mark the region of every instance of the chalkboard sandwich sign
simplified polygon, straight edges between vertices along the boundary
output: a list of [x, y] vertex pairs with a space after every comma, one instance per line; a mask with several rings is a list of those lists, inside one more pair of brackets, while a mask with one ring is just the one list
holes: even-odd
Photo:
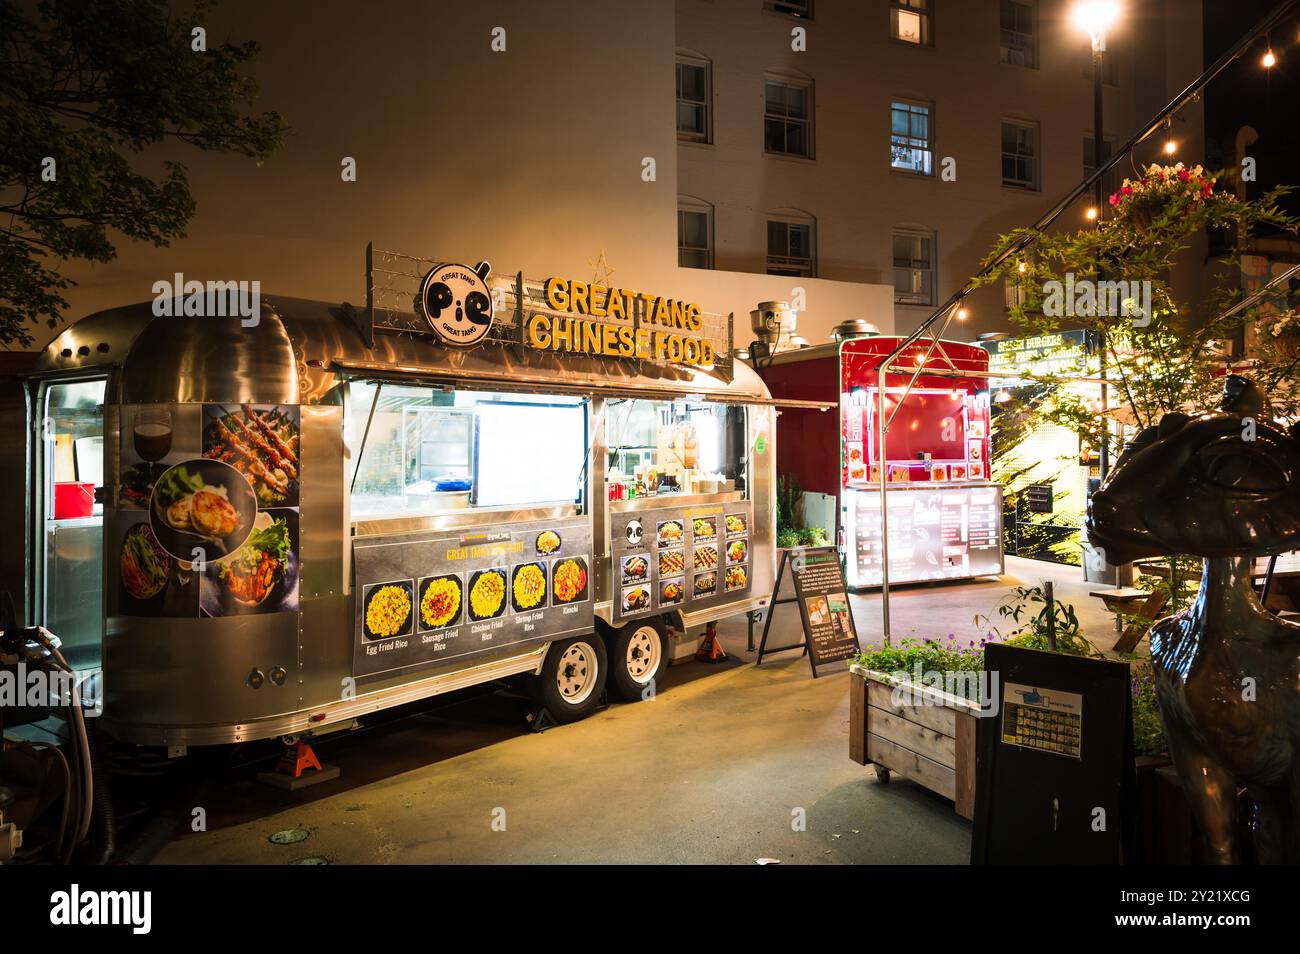
[[[757, 665], [761, 665], [764, 655], [802, 647], [809, 658], [814, 678], [818, 676], [818, 669], [848, 660], [861, 652], [839, 553], [836, 547], [799, 547], [783, 550], [758, 653]], [[771, 621], [776, 606], [792, 602], [798, 603], [802, 624], [803, 642], [770, 649], [767, 644]], [[787, 564], [791, 570], [795, 597], [778, 598]]]

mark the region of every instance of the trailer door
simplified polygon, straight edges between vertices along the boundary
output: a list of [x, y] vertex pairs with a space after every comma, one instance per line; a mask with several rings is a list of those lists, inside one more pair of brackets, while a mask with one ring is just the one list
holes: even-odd
[[42, 383], [37, 395], [38, 424], [33, 495], [35, 542], [35, 619], [64, 641], [63, 654], [78, 669], [99, 667], [103, 629], [103, 504], [96, 500], [105, 484], [103, 408], [106, 378]]

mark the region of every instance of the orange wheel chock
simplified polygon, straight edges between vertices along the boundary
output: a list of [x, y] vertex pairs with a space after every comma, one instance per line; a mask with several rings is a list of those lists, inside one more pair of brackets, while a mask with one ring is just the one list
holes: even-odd
[[288, 748], [282, 757], [277, 768], [278, 772], [289, 775], [296, 779], [301, 777], [304, 771], [309, 768], [320, 771], [322, 767], [313, 750], [309, 744], [300, 740], [292, 747]]

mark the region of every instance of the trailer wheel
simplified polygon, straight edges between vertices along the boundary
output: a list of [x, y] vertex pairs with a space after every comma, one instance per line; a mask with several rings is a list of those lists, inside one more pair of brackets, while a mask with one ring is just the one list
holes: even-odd
[[594, 634], [573, 637], [552, 643], [539, 673], [530, 678], [530, 692], [535, 702], [546, 707], [556, 722], [563, 724], [580, 720], [590, 714], [599, 702], [606, 682], [607, 657], [603, 641]]
[[647, 687], [655, 687], [668, 666], [670, 652], [668, 635], [662, 620], [658, 616], [631, 622], [618, 629], [607, 631], [606, 638], [610, 663], [609, 683], [611, 694], [624, 701], [637, 701], [643, 698]]

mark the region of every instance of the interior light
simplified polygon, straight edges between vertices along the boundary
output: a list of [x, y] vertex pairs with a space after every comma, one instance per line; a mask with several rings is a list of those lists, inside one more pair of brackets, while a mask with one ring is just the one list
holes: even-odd
[[1277, 64], [1277, 58], [1271, 48], [1264, 54], [1262, 62], [1265, 69], [1270, 69]]

